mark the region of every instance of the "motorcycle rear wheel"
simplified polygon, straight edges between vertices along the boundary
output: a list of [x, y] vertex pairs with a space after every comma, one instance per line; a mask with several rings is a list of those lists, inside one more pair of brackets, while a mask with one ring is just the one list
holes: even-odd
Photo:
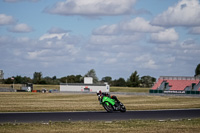
[[126, 112], [126, 108], [123, 104], [120, 108], [120, 112]]

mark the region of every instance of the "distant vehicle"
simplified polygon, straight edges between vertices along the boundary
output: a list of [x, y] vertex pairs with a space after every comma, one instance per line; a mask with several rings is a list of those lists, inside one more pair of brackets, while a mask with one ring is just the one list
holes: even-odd
[[26, 83], [22, 85], [21, 90], [24, 91], [31, 92], [33, 89], [33, 84], [31, 83]]

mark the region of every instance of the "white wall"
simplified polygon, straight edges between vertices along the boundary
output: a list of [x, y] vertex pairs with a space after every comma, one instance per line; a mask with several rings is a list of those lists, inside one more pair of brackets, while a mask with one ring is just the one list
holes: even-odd
[[106, 84], [102, 86], [103, 85], [96, 85], [92, 84], [94, 85], [85, 84], [77, 85], [79, 84], [75, 85], [65, 84], [67, 85], [63, 84], [61, 84], [60, 86], [60, 90], [61, 92], [66, 91], [80, 91], [85, 92], [89, 91], [92, 92], [96, 92], [97, 90], [101, 90], [103, 92], [109, 92], [110, 87], [108, 87], [110, 86]]

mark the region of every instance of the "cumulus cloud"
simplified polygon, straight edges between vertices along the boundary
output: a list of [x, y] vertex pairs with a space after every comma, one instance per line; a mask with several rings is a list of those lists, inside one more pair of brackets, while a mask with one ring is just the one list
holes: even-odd
[[42, 40], [49, 40], [54, 39], [61, 40], [61, 39], [69, 37], [69, 33], [70, 31], [69, 30], [65, 30], [60, 28], [54, 27], [53, 27], [47, 31], [49, 32], [43, 35], [39, 38], [40, 42]]
[[[37, 39], [33, 39], [26, 37], [16, 37], [4, 36], [0, 36], [0, 54], [1, 52], [0, 60], [5, 63], [9, 64], [10, 63], [14, 63], [16, 68], [16, 66], [21, 64], [20, 69], [26, 69], [28, 68], [34, 70], [37, 68], [43, 69], [47, 67], [57, 67], [59, 63], [61, 65], [65, 64], [73, 63], [74, 60], [78, 60], [80, 57], [77, 55], [80, 54], [80, 48], [78, 40], [79, 40], [78, 37], [74, 38], [70, 34], [66, 37], [59, 38], [55, 37], [50, 39], [45, 39], [41, 40]], [[77, 41], [72, 41], [70, 40], [75, 40]], [[27, 65], [22, 65], [22, 64], [26, 64]]]
[[135, 33], [137, 34], [127, 35], [108, 35], [110, 36], [106, 35], [92, 35], [90, 38], [90, 43], [97, 45], [103, 46], [103, 45], [105, 46], [110, 45], [110, 46], [119, 44], [123, 44], [124, 45], [132, 43], [137, 41], [141, 39], [143, 35], [139, 34]]
[[200, 26], [198, 27], [194, 27], [189, 30], [189, 33], [192, 34], [200, 34]]
[[129, 33], [133, 34], [137, 32], [138, 33], [151, 33], [158, 32], [164, 30], [164, 28], [159, 26], [152, 26], [149, 21], [145, 20], [144, 18], [138, 17], [133, 19], [132, 19], [128, 21], [121, 22], [117, 24], [108, 25], [104, 25], [98, 28], [93, 31], [93, 34], [97, 34], [101, 35], [102, 34], [107, 35], [124, 34], [131, 34]]
[[64, 37], [69, 35], [66, 33], [56, 33], [48, 34], [48, 33], [43, 35], [38, 39], [40, 40], [51, 39], [55, 38], [59, 40], [60, 40]]
[[137, 17], [135, 18], [130, 20], [122, 21], [116, 24], [106, 25], [101, 26], [98, 28], [94, 29], [90, 39], [90, 43], [89, 47], [91, 48], [93, 47], [92, 51], [93, 50], [97, 49], [103, 53], [102, 58], [104, 58], [105, 59], [101, 62], [107, 65], [116, 64], [120, 66], [122, 66], [119, 64], [128, 64], [131, 66], [137, 66], [138, 69], [156, 69], [160, 67], [157, 63], [155, 58], [149, 54], [149, 50], [152, 46], [142, 46], [140, 42], [146, 39], [145, 35], [152, 33], [156, 33], [159, 35], [158, 33], [162, 34], [163, 31], [165, 33], [163, 37], [162, 36], [162, 41], [165, 41], [170, 38], [164, 38], [164, 37], [167, 33], [170, 34], [165, 37], [169, 37], [171, 33], [175, 32], [175, 30], [171, 30], [167, 31], [162, 27], [158, 26], [154, 26], [150, 24], [150, 22], [141, 17]]
[[177, 4], [173, 6], [168, 8], [169, 9], [165, 11], [154, 18], [151, 23], [155, 25], [171, 27], [169, 26], [200, 26], [200, 7], [199, 0], [182, 0], [177, 3]]
[[149, 21], [145, 20], [144, 18], [138, 17], [136, 18], [126, 22], [122, 22], [120, 25], [122, 30], [123, 29], [124, 31], [139, 32], [157, 32], [165, 29], [159, 26], [155, 26], [151, 25]]
[[104, 25], [94, 30], [93, 29], [93, 34], [100, 35], [112, 35], [119, 34], [120, 33], [120, 29], [119, 25], [115, 24], [111, 24], [113, 25]]
[[7, 25], [14, 24], [16, 20], [11, 16], [9, 16], [5, 14], [0, 14], [0, 26], [3, 25]]
[[186, 40], [181, 43], [180, 44], [181, 48], [188, 49], [195, 48], [195, 44], [196, 46], [195, 41], [196, 40], [190, 39], [188, 39]]
[[26, 24], [22, 23], [21, 24], [17, 24], [17, 25], [10, 27], [12, 28], [7, 29], [11, 32], [23, 33], [32, 32], [33, 30], [31, 27]]
[[74, 15], [93, 16], [105, 16], [114, 15], [131, 14], [133, 11], [133, 5], [135, 4], [136, 0], [128, 0], [124, 1], [118, 0], [88, 0], [90, 1], [84, 0], [67, 0], [63, 2], [58, 2], [51, 8], [46, 9], [45, 11], [49, 13], [63, 15]]
[[156, 63], [153, 58], [150, 54], [144, 54], [142, 55], [141, 53], [141, 55], [134, 58], [134, 61], [137, 62], [140, 67], [144, 68], [153, 69], [157, 69], [158, 68], [158, 64], [157, 66]]
[[113, 64], [117, 62], [117, 58], [107, 58], [104, 62], [104, 64]]
[[168, 29], [164, 30], [166, 31], [161, 31], [157, 33], [152, 33], [151, 35], [151, 39], [150, 37], [151, 42], [160, 43], [170, 43], [178, 40], [179, 38], [179, 36], [177, 32], [172, 28]]
[[156, 52], [161, 53], [164, 55], [169, 55], [172, 57], [165, 57], [165, 59], [166, 61], [170, 59], [170, 61], [172, 61], [181, 62], [185, 64], [186, 63], [189, 61], [196, 62], [198, 62], [199, 58], [200, 47], [198, 43], [193, 39], [187, 39], [183, 41], [170, 44], [158, 44], [155, 48]]

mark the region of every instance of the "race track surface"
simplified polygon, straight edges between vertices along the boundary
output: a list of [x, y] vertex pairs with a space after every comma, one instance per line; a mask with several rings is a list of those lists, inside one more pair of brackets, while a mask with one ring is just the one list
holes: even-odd
[[185, 109], [183, 110], [161, 110], [155, 111], [157, 110], [147, 111], [127, 111], [126, 113], [116, 112], [112, 113], [108, 113], [104, 111], [98, 112], [45, 112], [17, 113], [0, 113], [0, 123], [15, 122], [19, 123], [40, 122], [46, 122], [53, 121], [51, 122], [62, 121], [107, 121], [120, 120], [141, 119], [163, 120], [170, 119], [183, 119], [200, 118], [200, 109]]

